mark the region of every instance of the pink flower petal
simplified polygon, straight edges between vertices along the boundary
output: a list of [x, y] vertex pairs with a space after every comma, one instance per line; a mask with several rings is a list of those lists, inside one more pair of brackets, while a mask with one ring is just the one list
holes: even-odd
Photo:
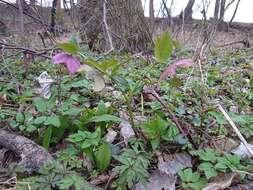
[[73, 75], [74, 74], [77, 72], [81, 65], [79, 60], [73, 57], [73, 56], [66, 53], [59, 53], [55, 55], [52, 60], [53, 64], [63, 64], [67, 67], [69, 74]]
[[183, 59], [181, 60], [180, 60], [174, 64], [178, 67], [192, 67], [193, 65], [194, 64], [192, 59]]
[[68, 58], [69, 55], [65, 53], [59, 53], [55, 55], [52, 59], [53, 64], [60, 64], [65, 63], [67, 58]]
[[192, 67], [194, 65], [193, 60], [189, 59], [182, 59], [166, 68], [160, 76], [160, 80], [159, 78], [160, 82], [161, 80], [165, 80], [169, 75], [170, 77], [176, 75], [176, 71], [177, 67], [184, 67], [182, 68]]
[[72, 57], [71, 58], [70, 57], [66, 63], [67, 68], [70, 74], [72, 75], [76, 73], [80, 67], [81, 65], [79, 61], [80, 60], [75, 59], [77, 58]]

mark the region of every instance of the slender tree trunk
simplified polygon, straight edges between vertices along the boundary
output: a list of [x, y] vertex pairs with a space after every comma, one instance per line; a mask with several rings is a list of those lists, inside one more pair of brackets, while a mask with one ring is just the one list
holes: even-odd
[[[110, 34], [111, 34], [114, 47], [117, 50], [122, 50], [134, 52], [142, 51], [146, 51], [149, 47], [149, 42], [151, 42], [152, 37], [150, 33], [150, 29], [148, 24], [146, 22], [142, 5], [140, 0], [111, 0], [107, 1], [106, 12], [106, 22], [108, 26]], [[104, 51], [106, 48], [106, 44], [108, 36], [105, 29], [103, 11], [103, 1], [99, 0], [80, 0], [80, 16], [81, 14], [80, 23], [81, 26], [80, 31], [82, 40], [87, 41], [90, 48], [93, 48]]]
[[220, 14], [219, 19], [220, 21], [224, 21], [225, 9], [226, 0], [221, 0], [220, 7]]
[[214, 17], [213, 17], [215, 21], [217, 21], [219, 17], [220, 4], [220, 0], [216, 0], [215, 4]]
[[232, 23], [236, 14], [241, 0], [238, 0], [233, 14], [230, 20], [229, 25], [229, 27]]
[[54, 34], [55, 34], [55, 30], [56, 18], [56, 12], [57, 4], [58, 0], [53, 0], [51, 10], [50, 26], [50, 32]]
[[186, 21], [191, 21], [192, 20], [192, 16], [193, 10], [192, 9], [195, 2], [195, 0], [189, 0], [187, 5], [183, 12], [181, 12], [180, 17], [181, 18], [183, 18], [183, 13], [184, 15], [185, 22]]
[[25, 38], [24, 23], [24, 18], [23, 9], [22, 0], [17, 0], [19, 10], [20, 28], [20, 35], [22, 40], [21, 40], [23, 44], [25, 42]]
[[153, 32], [155, 22], [154, 7], [154, 1], [153, 0], [149, 0], [149, 15], [151, 30], [152, 28], [152, 34]]

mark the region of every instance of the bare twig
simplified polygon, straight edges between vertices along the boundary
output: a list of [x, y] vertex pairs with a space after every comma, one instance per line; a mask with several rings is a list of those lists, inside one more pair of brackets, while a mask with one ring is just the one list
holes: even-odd
[[103, 21], [105, 28], [109, 43], [110, 47], [109, 51], [107, 52], [110, 52], [114, 50], [114, 48], [111, 35], [110, 33], [109, 26], [108, 26], [106, 17], [107, 13], [106, 4], [107, 4], [107, 0], [104, 0], [103, 7]]
[[191, 135], [186, 134], [182, 127], [177, 118], [173, 113], [171, 110], [161, 98], [153, 88], [145, 87], [144, 88], [144, 93], [149, 94], [150, 94], [155, 97], [156, 100], [159, 101], [160, 104], [165, 108], [168, 113], [170, 118], [175, 124], [178, 129], [182, 134], [185, 137], [192, 143], [195, 148], [197, 146], [195, 145], [191, 136]]
[[233, 14], [229, 22], [229, 27], [231, 25], [237, 12], [239, 5], [241, 0], [238, 0]]
[[45, 54], [49, 51], [53, 50], [52, 48], [48, 49], [40, 50], [31, 49], [23, 47], [18, 47], [14, 45], [5, 43], [4, 42], [0, 42], [0, 50], [2, 49], [6, 49], [21, 50], [23, 52], [27, 52], [25, 53], [31, 54], [35, 56], [39, 56], [49, 59], [50, 59], [52, 58], [46, 55]]

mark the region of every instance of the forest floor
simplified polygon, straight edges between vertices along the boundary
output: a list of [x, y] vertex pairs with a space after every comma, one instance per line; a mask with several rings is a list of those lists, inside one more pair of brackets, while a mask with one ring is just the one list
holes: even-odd
[[[67, 189], [112, 189], [123, 190], [127, 189], [142, 190], [180, 189], [207, 190], [230, 189], [253, 189], [252, 170], [253, 128], [253, 49], [244, 47], [239, 49], [242, 43], [236, 43], [221, 47], [222, 45], [247, 39], [252, 45], [252, 37], [249, 32], [242, 33], [237, 29], [230, 30], [229, 33], [218, 32], [215, 40], [215, 46], [209, 49], [201, 63], [194, 59], [194, 54], [201, 39], [199, 30], [185, 31], [179, 28], [171, 37], [179, 42], [170, 41], [166, 32], [156, 41], [153, 55], [119, 53], [112, 52], [108, 54], [91, 52], [86, 45], [80, 45], [75, 37], [61, 37], [60, 41], [65, 41], [41, 51], [42, 46], [36, 35], [30, 48], [35, 50], [34, 57], [23, 53], [28, 51], [11, 44], [19, 39], [6, 37], [0, 41], [8, 45], [1, 46], [0, 77], [0, 189], [62, 190]], [[30, 143], [36, 152], [31, 155], [26, 145]], [[239, 130], [239, 137], [232, 127], [234, 123]], [[248, 151], [244, 146], [241, 136], [247, 141]], [[18, 139], [18, 143], [13, 146], [14, 141]]]

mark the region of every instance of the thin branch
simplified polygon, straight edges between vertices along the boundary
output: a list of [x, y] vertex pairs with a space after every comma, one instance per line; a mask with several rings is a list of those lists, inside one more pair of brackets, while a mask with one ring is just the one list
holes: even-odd
[[[23, 10], [23, 14], [29, 17], [34, 20], [38, 23], [44, 26], [46, 24], [42, 23], [44, 22], [39, 19], [26, 12]], [[13, 4], [3, 0], [0, 0], [0, 2], [1, 2], [10, 6], [16, 9], [17, 10], [18, 10], [20, 9]]]
[[109, 26], [108, 26], [106, 17], [107, 13], [106, 4], [107, 4], [107, 0], [104, 0], [103, 7], [103, 21], [107, 35], [110, 47], [110, 50], [107, 52], [110, 52], [114, 50], [114, 48], [111, 35], [110, 33]]
[[40, 50], [31, 49], [23, 47], [18, 47], [14, 45], [9, 44], [1, 42], [0, 43], [0, 50], [8, 49], [12, 50], [10, 49], [15, 50], [20, 50], [29, 54], [36, 55], [34, 56], [39, 56], [49, 59], [50, 59], [52, 58], [46, 55], [45, 54], [49, 51], [53, 50], [52, 48], [48, 49]]
[[217, 104], [218, 108], [222, 113], [225, 117], [231, 126], [232, 128], [239, 138], [244, 145], [251, 157], [252, 159], [253, 155], [253, 152], [249, 146], [245, 139], [242, 135], [239, 130], [236, 126], [232, 119], [230, 117], [220, 104]]
[[241, 0], [238, 0], [233, 14], [229, 23], [229, 27], [231, 25], [237, 12], [239, 5]]

